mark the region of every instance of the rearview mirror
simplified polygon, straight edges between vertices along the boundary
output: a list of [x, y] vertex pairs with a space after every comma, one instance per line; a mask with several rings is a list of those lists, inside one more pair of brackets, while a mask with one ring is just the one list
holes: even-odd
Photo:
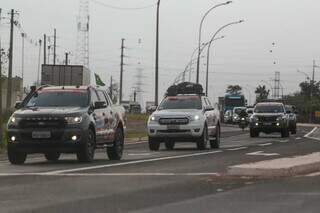
[[107, 107], [107, 103], [104, 101], [98, 101], [94, 103], [94, 109], [102, 109]]
[[15, 104], [15, 109], [20, 109], [22, 105], [22, 101], [17, 101]]

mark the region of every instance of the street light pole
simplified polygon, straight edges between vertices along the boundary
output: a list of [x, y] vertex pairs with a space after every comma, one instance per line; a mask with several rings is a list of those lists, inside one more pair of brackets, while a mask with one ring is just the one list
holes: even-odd
[[216, 5], [210, 8], [204, 15], [201, 20], [199, 30], [198, 46], [198, 50], [197, 65], [197, 70], [196, 83], [199, 83], [199, 74], [200, 64], [201, 46], [201, 42], [202, 26], [204, 21], [208, 14], [213, 10], [218, 7], [230, 4], [231, 3], [233, 2], [231, 1], [227, 1], [227, 2], [219, 4]]
[[156, 29], [156, 52], [155, 69], [155, 102], [155, 106], [158, 106], [158, 93], [159, 87], [158, 89], [159, 77], [159, 24], [160, 6], [160, 0], [158, 0], [157, 5], [157, 12]]
[[207, 52], [207, 62], [206, 69], [207, 67], [206, 72], [206, 96], [208, 96], [208, 86], [209, 70], [210, 56], [210, 52], [211, 46], [212, 44], [219, 32], [221, 32], [221, 31], [229, 26], [242, 23], [243, 22], [245, 21], [243, 20], [239, 20], [241, 21], [232, 22], [223, 26], [217, 30], [215, 34], [214, 34], [212, 38], [209, 42]]
[[306, 79], [307, 81], [311, 79], [310, 78], [308, 74], [302, 71], [298, 70], [297, 71], [297, 72], [302, 74], [306, 76]]

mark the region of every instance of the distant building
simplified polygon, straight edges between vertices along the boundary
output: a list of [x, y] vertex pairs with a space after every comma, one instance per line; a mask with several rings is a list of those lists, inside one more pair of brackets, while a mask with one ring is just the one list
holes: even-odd
[[[12, 97], [11, 108], [13, 108], [15, 104], [16, 101], [21, 101], [23, 98], [23, 83], [22, 78], [18, 77], [13, 77], [12, 80], [12, 88], [13, 86]], [[2, 109], [6, 109], [7, 101], [7, 96], [8, 78], [6, 77], [2, 77], [2, 86], [1, 90], [2, 96]]]

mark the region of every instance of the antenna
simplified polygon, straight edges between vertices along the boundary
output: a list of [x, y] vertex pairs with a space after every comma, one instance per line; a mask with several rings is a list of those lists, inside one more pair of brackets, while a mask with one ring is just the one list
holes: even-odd
[[77, 39], [76, 60], [76, 64], [86, 66], [84, 67], [89, 67], [89, 23], [90, 19], [89, 10], [89, 0], [79, 0], [79, 14], [77, 18]]

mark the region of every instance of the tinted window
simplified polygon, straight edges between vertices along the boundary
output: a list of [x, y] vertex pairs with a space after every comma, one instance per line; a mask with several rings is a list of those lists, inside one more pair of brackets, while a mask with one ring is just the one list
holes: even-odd
[[94, 103], [98, 101], [99, 101], [99, 99], [95, 90], [91, 90], [91, 102]]
[[282, 105], [257, 105], [254, 111], [256, 113], [283, 113], [284, 111], [284, 109]]
[[194, 96], [190, 96], [192, 97], [168, 97], [164, 99], [161, 103], [159, 107], [159, 110], [168, 109], [202, 109], [202, 106], [200, 97]]
[[27, 102], [26, 106], [29, 107], [84, 107], [88, 105], [88, 94], [85, 90], [85, 92], [61, 91], [41, 91], [39, 92], [34, 94], [31, 99]]
[[108, 105], [108, 102], [104, 94], [104, 92], [99, 90], [100, 91], [97, 91], [100, 101], [105, 101]]

